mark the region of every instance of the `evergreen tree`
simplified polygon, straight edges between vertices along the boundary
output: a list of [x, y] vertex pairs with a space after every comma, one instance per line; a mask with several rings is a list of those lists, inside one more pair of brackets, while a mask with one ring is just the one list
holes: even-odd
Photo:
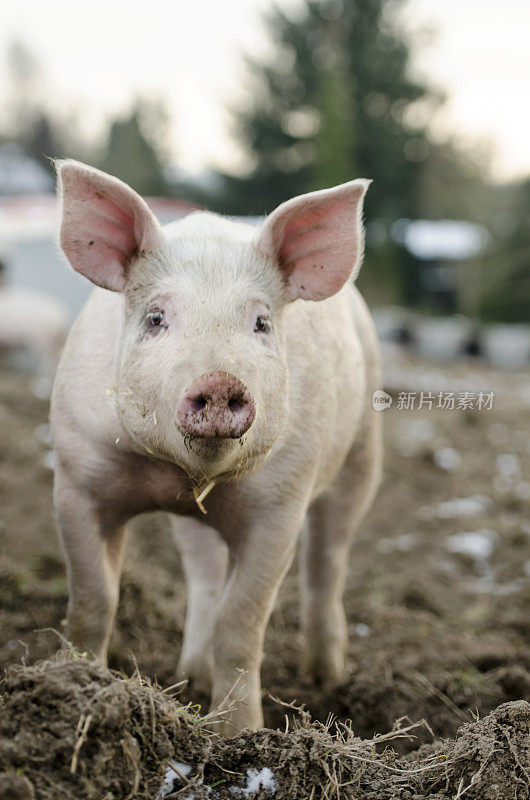
[[396, 0], [307, 0], [301, 15], [294, 20], [277, 7], [267, 18], [267, 28], [278, 50], [272, 64], [249, 58], [248, 63], [255, 85], [254, 98], [249, 107], [236, 113], [236, 131], [254, 161], [255, 167], [244, 177], [225, 176], [225, 209], [238, 213], [264, 213], [289, 196], [359, 176], [372, 178], [374, 182], [367, 199], [369, 216], [389, 220], [418, 214], [417, 182], [429, 145], [424, 127], [411, 128], [404, 120], [410, 105], [419, 102], [435, 106], [441, 99], [429, 87], [411, 79], [408, 73], [409, 43], [395, 16]]
[[349, 180], [355, 172], [354, 160], [356, 156], [356, 122], [354, 108], [349, 91], [348, 74], [342, 64], [334, 63], [328, 69], [322, 70], [319, 76], [319, 91], [317, 101], [320, 112], [320, 124], [315, 140], [315, 156], [313, 174], [313, 181], [316, 188], [340, 184]]
[[128, 118], [121, 120], [115, 120], [111, 125], [107, 150], [100, 164], [101, 169], [120, 178], [142, 195], [153, 196], [167, 194], [167, 186], [157, 145], [152, 136], [148, 136], [144, 132], [145, 124], [143, 119], [145, 110], [139, 102]]
[[530, 217], [528, 213], [530, 206], [530, 179], [526, 179], [511, 187], [504, 187], [504, 205], [497, 215], [497, 223], [494, 227], [494, 240], [489, 252], [485, 253], [480, 264], [481, 280], [480, 284], [481, 292], [480, 316], [484, 321], [510, 323], [528, 323], [530, 319]]
[[50, 118], [45, 111], [36, 112], [35, 120], [29, 126], [23, 141], [28, 153], [32, 155], [49, 171], [53, 173], [54, 169], [52, 158], [63, 156], [63, 149], [55, 132], [54, 127]]

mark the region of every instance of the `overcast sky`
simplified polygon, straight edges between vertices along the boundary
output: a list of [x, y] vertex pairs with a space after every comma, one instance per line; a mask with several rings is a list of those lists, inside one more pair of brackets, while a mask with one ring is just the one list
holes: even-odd
[[[175, 155], [180, 166], [192, 172], [210, 166], [236, 168], [241, 165], [239, 152], [230, 135], [226, 104], [244, 96], [244, 72], [240, 58], [241, 51], [267, 53], [260, 13], [272, 0], [170, 0], [152, 0], [140, 3], [135, 0], [91, 0], [90, 4], [59, 0], [3, 0], [0, 36], [1, 54], [10, 39], [18, 38], [32, 48], [43, 66], [46, 94], [51, 104], [76, 106], [87, 129], [99, 130], [104, 115], [126, 109], [136, 91], [166, 98], [170, 107]], [[530, 0], [410, 0], [405, 19], [412, 26], [430, 25], [437, 33], [432, 42], [418, 53], [413, 67], [449, 93], [449, 101], [432, 124], [434, 135], [442, 137], [454, 132], [472, 143], [494, 146], [494, 175], [501, 180], [530, 173], [530, 48], [527, 41], [530, 28]], [[282, 0], [282, 7], [296, 8], [300, 0]], [[5, 87], [5, 61], [0, 74], [0, 93]]]

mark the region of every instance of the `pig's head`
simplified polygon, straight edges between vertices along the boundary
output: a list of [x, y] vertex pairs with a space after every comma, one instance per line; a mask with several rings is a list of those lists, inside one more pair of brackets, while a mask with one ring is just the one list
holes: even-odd
[[320, 301], [336, 293], [358, 269], [362, 253], [361, 203], [369, 181], [357, 180], [332, 189], [307, 194], [280, 205], [259, 228], [200, 211], [162, 228], [145, 202], [126, 184], [97, 170], [73, 161], [58, 162], [62, 207], [61, 246], [74, 269], [99, 286], [122, 294], [122, 305], [108, 337], [118, 334], [116, 400], [121, 421], [138, 450], [178, 464], [193, 477], [206, 478], [243, 471], [267, 455], [278, 439], [288, 418], [289, 382], [285, 336], [285, 311], [294, 300]]

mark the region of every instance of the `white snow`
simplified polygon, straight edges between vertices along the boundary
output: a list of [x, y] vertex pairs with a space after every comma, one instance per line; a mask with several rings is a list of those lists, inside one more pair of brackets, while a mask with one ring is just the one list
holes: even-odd
[[358, 636], [363, 637], [367, 637], [370, 633], [370, 628], [371, 627], [364, 623], [357, 623], [354, 627], [355, 632]]
[[451, 447], [442, 447], [434, 451], [434, 463], [441, 469], [448, 471], [454, 471], [460, 466], [461, 458], [457, 450]]
[[273, 795], [277, 792], [278, 784], [275, 775], [267, 766], [260, 770], [254, 769], [247, 769], [246, 776], [247, 786], [242, 788], [234, 786], [230, 787], [230, 791], [235, 797], [248, 798], [262, 789]]
[[517, 484], [521, 476], [521, 469], [517, 456], [511, 453], [505, 453], [497, 456], [495, 463], [496, 469], [496, 474], [494, 478], [494, 486], [497, 491], [506, 492], [515, 490], [514, 484]]
[[470, 556], [478, 561], [486, 561], [492, 552], [498, 539], [498, 535], [496, 531], [489, 529], [481, 529], [475, 531], [461, 532], [448, 537], [445, 542], [445, 546], [450, 552], [459, 553]]
[[482, 495], [469, 496], [471, 497], [456, 498], [440, 503], [434, 510], [435, 515], [440, 519], [449, 519], [477, 515], [481, 514], [489, 510], [493, 504], [490, 498]]
[[515, 482], [519, 477], [521, 473], [519, 462], [516, 456], [510, 453], [506, 453], [497, 456], [496, 461], [496, 469], [504, 480], [511, 483]]
[[32, 393], [37, 399], [44, 400], [49, 400], [51, 392], [52, 386], [52, 382], [49, 378], [43, 377], [37, 377], [31, 380], [30, 389]]
[[167, 770], [163, 780], [162, 785], [156, 798], [156, 800], [161, 800], [176, 790], [175, 783], [181, 783], [181, 774], [185, 777], [191, 772], [191, 766], [180, 762], [168, 762], [172, 765]]
[[46, 450], [43, 455], [42, 459], [44, 466], [52, 471], [56, 470], [55, 469], [55, 454], [53, 450]]

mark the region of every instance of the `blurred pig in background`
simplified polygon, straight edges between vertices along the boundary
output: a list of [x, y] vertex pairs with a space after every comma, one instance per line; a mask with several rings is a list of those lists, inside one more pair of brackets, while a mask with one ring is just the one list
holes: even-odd
[[0, 358], [11, 363], [13, 356], [23, 358], [23, 363], [30, 359], [29, 363], [34, 368], [38, 378], [33, 385], [34, 391], [40, 396], [49, 395], [58, 360], [70, 326], [70, 316], [67, 309], [62, 302], [49, 294], [29, 289], [0, 286]]

